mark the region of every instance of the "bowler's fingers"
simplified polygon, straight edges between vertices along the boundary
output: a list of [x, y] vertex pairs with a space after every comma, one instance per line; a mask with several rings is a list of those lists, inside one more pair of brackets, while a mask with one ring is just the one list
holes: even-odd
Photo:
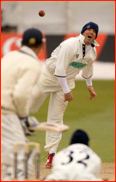
[[64, 101], [65, 102], [66, 101], [71, 102], [73, 99], [73, 97], [69, 98], [65, 98]]
[[96, 97], [96, 94], [91, 94], [90, 98], [88, 99], [93, 100], [91, 99]]

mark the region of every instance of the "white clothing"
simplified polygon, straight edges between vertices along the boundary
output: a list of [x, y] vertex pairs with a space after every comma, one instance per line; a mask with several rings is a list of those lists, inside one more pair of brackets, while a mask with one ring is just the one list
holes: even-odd
[[91, 45], [85, 45], [85, 56], [91, 48]]
[[[13, 51], [9, 53], [2, 58], [1, 65], [1, 170], [2, 181], [13, 181], [13, 166], [14, 168], [13, 159], [13, 147], [15, 143], [20, 142], [26, 142], [26, 140], [19, 116], [22, 117], [27, 117], [30, 113], [31, 99], [32, 93], [32, 89], [35, 84], [40, 77], [41, 70], [40, 67], [39, 62], [35, 53], [31, 49], [26, 46], [24, 46], [18, 51]], [[18, 161], [18, 169], [21, 170], [23, 169], [24, 163], [23, 149], [22, 146], [19, 150]], [[33, 170], [33, 164], [29, 162], [28, 169], [29, 167], [29, 174], [31, 174]], [[19, 175], [19, 180], [24, 180], [24, 175]]]
[[[47, 122], [53, 122], [61, 124], [63, 123], [63, 116], [67, 106], [68, 102], [64, 102], [64, 92], [57, 78], [58, 77], [62, 77], [66, 78], [69, 89], [72, 90], [75, 86], [74, 79], [75, 81], [75, 77], [82, 69], [82, 76], [86, 78], [88, 78], [92, 76], [93, 72], [93, 63], [96, 58], [96, 48], [91, 46], [91, 48], [83, 58], [83, 52], [84, 36], [80, 34], [80, 35], [81, 36], [77, 37], [70, 38], [60, 44], [52, 53], [50, 58], [46, 60], [46, 63], [43, 68], [42, 71], [41, 77], [39, 81], [35, 86], [33, 89], [32, 93], [33, 97], [33, 103], [31, 109], [31, 113], [36, 113], [48, 95], [51, 94], [49, 105], [48, 112]], [[48, 151], [53, 150], [51, 151], [56, 151], [59, 143], [61, 139], [61, 134], [57, 134], [50, 132], [46, 132], [46, 143], [45, 150]], [[41, 93], [40, 86], [40, 84], [43, 89], [43, 93]]]
[[[31, 113], [33, 113], [37, 112], [39, 108], [40, 108], [42, 104], [49, 94], [51, 94], [49, 104], [48, 111], [47, 122], [54, 122], [60, 124], [64, 123], [63, 122], [63, 115], [66, 109], [68, 102], [64, 102], [64, 94], [62, 89], [57, 80], [57, 83], [53, 82], [52, 79], [53, 75], [50, 74], [46, 66], [44, 66], [42, 72], [40, 80], [36, 86], [34, 88], [32, 93], [33, 95], [33, 103], [31, 109]], [[57, 149], [57, 148], [62, 136], [62, 133], [59, 133], [49, 132], [47, 130], [46, 135], [46, 143], [45, 150], [47, 151], [51, 150], [55, 152]], [[42, 94], [39, 85], [42, 84], [44, 87], [43, 92]], [[55, 78], [57, 79], [56, 76]]]
[[[66, 77], [57, 77], [58, 80], [64, 92], [65, 93], [71, 92], [70, 91], [70, 90], [67, 83]], [[92, 77], [90, 77], [86, 79], [86, 82], [87, 86], [91, 86], [92, 84]], [[86, 45], [85, 48], [85, 56], [91, 48], [91, 45]]]
[[60, 84], [62, 88], [64, 93], [69, 93], [70, 91], [70, 90], [67, 83], [66, 77], [57, 77], [58, 81]]
[[[2, 181], [13, 181], [14, 176], [14, 172], [13, 166], [14, 168], [14, 163], [13, 158], [14, 160], [13, 152], [14, 144], [18, 142], [23, 142], [23, 144], [26, 140], [19, 118], [15, 115], [11, 114], [7, 115], [1, 115], [1, 177]], [[24, 151], [23, 147], [19, 147], [18, 154], [18, 171], [19, 169], [21, 173], [23, 170], [23, 176], [21, 176], [23, 182], [24, 178]], [[29, 161], [28, 166], [29, 166], [28, 171], [29, 175], [31, 175], [33, 171], [34, 166], [31, 161], [30, 163]]]
[[89, 147], [83, 144], [73, 144], [57, 153], [56, 154], [53, 159], [53, 162], [52, 173], [46, 177], [45, 181], [103, 181], [102, 179], [98, 178], [98, 177], [100, 170], [101, 164], [101, 160], [97, 154]]
[[[58, 81], [60, 84], [62, 88], [64, 93], [69, 93], [70, 91], [70, 90], [67, 83], [66, 77], [57, 77]], [[92, 77], [90, 77], [86, 79], [86, 82], [87, 86], [92, 86]]]
[[[92, 86], [92, 76], [88, 78], [87, 77], [86, 82], [87, 86]], [[85, 56], [91, 48], [91, 45], [86, 45], [85, 48]]]
[[20, 50], [24, 52], [24, 53], [17, 51], [12, 51], [3, 57], [1, 63], [1, 113], [3, 114], [7, 114], [14, 113], [20, 116], [21, 117], [25, 117], [29, 115], [30, 103], [32, 88], [39, 78], [41, 73], [40, 66], [39, 62], [30, 48], [23, 46]]
[[82, 75], [84, 78], [88, 78], [93, 75], [93, 63], [96, 58], [96, 48], [91, 46], [90, 50], [87, 53], [83, 58], [83, 47], [81, 46], [85, 45], [84, 40], [85, 37], [81, 34], [77, 37], [70, 38], [61, 43], [52, 53], [50, 58], [46, 60], [46, 63], [49, 70], [53, 75], [64, 77], [67, 77], [67, 82], [72, 81], [74, 82], [75, 77], [82, 69]]
[[91, 77], [87, 79], [86, 78], [86, 82], [87, 86], [92, 86], [92, 77]]

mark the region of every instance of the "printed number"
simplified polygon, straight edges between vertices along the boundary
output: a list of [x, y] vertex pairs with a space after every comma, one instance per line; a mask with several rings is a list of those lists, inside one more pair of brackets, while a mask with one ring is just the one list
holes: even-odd
[[[72, 151], [68, 151], [70, 152], [69, 155], [66, 155], [69, 157], [69, 161], [66, 163], [62, 163], [60, 164], [65, 165], [71, 163], [73, 160], [72, 154], [75, 152]], [[83, 164], [86, 168], [87, 164], [83, 161], [86, 160], [90, 158], [88, 154], [87, 154], [85, 158], [81, 160], [77, 161], [77, 163]]]
[[71, 155], [75, 152], [71, 151], [70, 152], [69, 156], [68, 154], [69, 160], [67, 163], [62, 163], [62, 165], [68, 164], [68, 163], [72, 162], [73, 158]]
[[86, 157], [86, 158], [83, 159], [79, 161], [76, 162], [79, 163], [80, 163], [86, 166], [88, 165], [84, 162], [82, 161], [89, 159], [90, 158], [88, 154]]

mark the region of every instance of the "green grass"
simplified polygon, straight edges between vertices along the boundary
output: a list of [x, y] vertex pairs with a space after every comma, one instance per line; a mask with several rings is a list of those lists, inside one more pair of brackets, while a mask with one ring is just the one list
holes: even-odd
[[[70, 126], [70, 130], [67, 130], [69, 131], [63, 133], [63, 136], [58, 148], [58, 151], [65, 147], [67, 147], [69, 143], [70, 139], [71, 136], [74, 131], [79, 128], [84, 129], [89, 134], [90, 140], [90, 146], [101, 158], [103, 162], [114, 162], [115, 160], [115, 81], [93, 81], [93, 85], [95, 90], [97, 94], [96, 98], [92, 100], [89, 100], [89, 95], [90, 97], [88, 90], [87, 90], [85, 81], [76, 81], [76, 87], [72, 92], [74, 97], [73, 101], [69, 103], [66, 112], [65, 110], [64, 120], [64, 124], [66, 124]], [[35, 136], [27, 137], [32, 141], [40, 142], [41, 146], [41, 162], [45, 162], [46, 160], [47, 159], [42, 159], [43, 157], [47, 155], [48, 154], [44, 151], [45, 139], [45, 133], [46, 132], [43, 131], [39, 132], [35, 132], [38, 134]], [[43, 104], [38, 112], [33, 115], [41, 122], [46, 121], [47, 115], [48, 104], [49, 98], [47, 98], [45, 102]]]

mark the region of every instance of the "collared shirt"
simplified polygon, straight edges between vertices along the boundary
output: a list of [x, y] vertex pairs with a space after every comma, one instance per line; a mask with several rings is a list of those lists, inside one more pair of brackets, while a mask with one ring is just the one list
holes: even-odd
[[82, 75], [84, 78], [88, 78], [92, 76], [93, 74], [93, 62], [95, 61], [96, 57], [96, 50], [95, 45], [98, 45], [95, 40], [92, 44], [95, 46], [93, 47], [92, 45], [89, 51], [88, 51], [86, 55], [83, 56], [83, 45], [85, 46], [84, 38], [86, 38], [81, 34], [77, 37], [73, 37], [66, 40], [61, 43], [52, 53], [50, 58], [46, 60], [46, 64], [48, 69], [54, 76], [65, 77], [67, 78], [67, 82], [69, 82], [72, 80], [74, 80], [76, 75], [82, 70]]
[[22, 46], [19, 51], [23, 51], [22, 52], [27, 54], [33, 57], [38, 60], [38, 58], [34, 51], [30, 48], [26, 46]]
[[30, 114], [31, 96], [32, 89], [35, 84], [40, 77], [41, 69], [38, 59], [35, 53], [29, 48], [25, 46], [22, 46], [20, 50], [22, 51], [12, 51], [7, 54], [2, 58], [1, 65], [1, 104], [2, 108], [1, 113], [4, 114], [14, 113], [21, 117], [25, 117], [29, 115]]

